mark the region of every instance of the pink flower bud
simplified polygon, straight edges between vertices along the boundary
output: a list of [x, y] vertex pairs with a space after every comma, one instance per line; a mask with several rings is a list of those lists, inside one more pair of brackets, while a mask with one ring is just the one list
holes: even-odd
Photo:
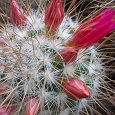
[[19, 6], [15, 0], [11, 0], [11, 8], [10, 17], [11, 23], [17, 26], [21, 25], [22, 26], [26, 25], [26, 19], [27, 21], [26, 16], [25, 12], [19, 7]]
[[91, 19], [85, 23], [81, 25], [78, 29], [72, 36], [67, 43], [68, 46], [78, 48], [86, 48], [94, 44], [95, 43], [96, 43], [112, 31], [115, 27], [115, 17], [114, 19], [115, 14], [115, 10], [112, 10], [111, 7], [109, 8], [104, 11], [99, 15], [96, 17], [92, 19]]
[[67, 78], [69, 79], [65, 80], [63, 84], [64, 90], [68, 97], [73, 98], [71, 99], [84, 98], [90, 97], [90, 93], [87, 87], [84, 82], [78, 79], [79, 78], [70, 77], [72, 78]]
[[78, 50], [75, 48], [74, 48], [68, 47], [70, 48], [66, 48], [62, 49], [60, 53], [62, 58], [64, 59], [62, 60], [66, 63], [69, 63], [75, 61], [76, 57], [77, 59], [77, 54]]
[[7, 39], [0, 36], [0, 45], [6, 45], [6, 43]]
[[12, 114], [13, 110], [13, 109], [6, 104], [5, 104], [1, 106], [0, 107], [0, 115], [13, 115], [13, 112]]
[[51, 31], [56, 31], [60, 24], [61, 24], [64, 17], [64, 13], [62, 4], [62, 0], [53, 0], [49, 5], [46, 10], [45, 13], [45, 24], [48, 31], [50, 30]]
[[35, 115], [39, 113], [41, 108], [41, 104], [39, 102], [36, 98], [31, 98], [26, 101], [26, 106], [25, 104], [27, 115]]

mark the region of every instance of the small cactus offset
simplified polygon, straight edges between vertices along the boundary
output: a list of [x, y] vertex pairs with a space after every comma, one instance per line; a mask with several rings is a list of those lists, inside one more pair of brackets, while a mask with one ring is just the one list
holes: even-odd
[[[16, 0], [10, 0], [10, 17], [7, 17], [7, 20], [5, 24], [1, 23], [0, 32], [0, 98], [0, 114], [3, 115], [56, 115], [69, 115], [86, 114], [88, 115], [92, 113], [97, 114], [102, 114], [94, 108], [94, 104], [96, 104], [108, 114], [112, 114], [103, 104], [103, 100], [110, 100], [113, 92], [108, 83], [105, 79], [109, 77], [106, 74], [106, 62], [104, 62], [104, 58], [108, 58], [102, 50], [96, 47], [100, 47], [98, 41], [103, 40], [104, 37], [108, 39], [109, 33], [112, 37], [115, 26], [115, 13], [114, 6], [106, 6], [113, 1], [106, 3], [103, 7], [101, 12], [97, 11], [97, 16], [92, 15], [92, 17], [83, 23], [78, 23], [78, 21], [74, 21], [68, 13], [64, 12], [64, 4], [66, 3], [61, 0], [52, 0], [46, 7], [45, 1], [39, 1], [37, 10], [31, 9], [31, 5], [26, 6], [25, 12], [21, 7]], [[3, 14], [1, 17], [3, 18]], [[112, 81], [111, 79], [108, 80]]]

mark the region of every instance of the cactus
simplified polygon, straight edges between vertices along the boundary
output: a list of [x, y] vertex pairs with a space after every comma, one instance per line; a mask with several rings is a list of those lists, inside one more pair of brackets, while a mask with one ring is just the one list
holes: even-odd
[[[106, 5], [113, 3], [112, 1], [104, 4], [101, 13], [99, 7], [96, 13], [95, 17], [93, 13], [88, 21], [88, 19], [83, 23], [73, 20], [71, 16], [68, 15], [68, 11], [63, 13], [65, 1], [62, 6], [62, 0], [53, 0], [49, 3], [47, 7], [43, 7], [46, 5], [44, 1], [39, 1], [38, 9], [36, 10], [31, 9], [31, 4], [27, 7], [25, 11], [19, 5], [17, 1], [13, 0], [10, 1], [11, 7], [10, 14], [10, 18], [6, 16], [7, 20], [5, 24], [1, 23], [0, 48], [0, 98], [1, 106], [0, 113], [4, 115], [4, 114], [35, 115], [64, 115], [91, 114], [91, 113], [98, 114], [102, 114], [97, 110], [95, 109], [94, 105], [99, 106], [102, 110], [108, 114], [112, 112], [103, 105], [103, 101], [107, 100], [111, 101], [113, 89], [107, 80], [112, 81], [107, 74], [106, 71], [107, 70], [106, 63], [115, 59], [106, 55], [106, 52], [103, 52], [104, 47], [103, 42], [109, 39], [114, 35], [115, 21], [115, 11], [113, 6], [110, 7]], [[96, 43], [100, 40], [104, 41], [101, 43]], [[108, 57], [110, 60], [105, 61]], [[51, 16], [51, 20], [47, 17]], [[1, 15], [1, 16], [3, 20], [3, 15]]]

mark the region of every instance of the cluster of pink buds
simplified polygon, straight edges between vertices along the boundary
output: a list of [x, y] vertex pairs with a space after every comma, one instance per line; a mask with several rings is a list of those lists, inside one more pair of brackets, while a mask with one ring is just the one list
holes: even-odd
[[[67, 47], [61, 50], [60, 53], [62, 58], [65, 63], [69, 63], [75, 61], [77, 57], [77, 53], [79, 49], [83, 48], [87, 48], [95, 43], [96, 43], [108, 34], [111, 30], [115, 28], [115, 20], [114, 16], [115, 14], [115, 10], [112, 10], [111, 7], [101, 13], [100, 15], [92, 19], [91, 19], [85, 23], [81, 25], [78, 29], [72, 36], [68, 41], [66, 44]], [[61, 23], [63, 19], [64, 15], [63, 14], [63, 10], [61, 0], [53, 0], [50, 4], [46, 10], [45, 15], [45, 24], [47, 29], [50, 30], [56, 31]], [[87, 87], [82, 81], [77, 78], [70, 78], [66, 80], [65, 81], [63, 85], [65, 89], [65, 92], [69, 97], [74, 99], [79, 98], [85, 98], [90, 96], [90, 93]]]
[[[114, 19], [115, 14], [115, 10], [112, 10], [111, 7], [109, 8], [104, 11], [98, 16], [92, 19], [91, 19], [80, 26], [78, 29], [72, 36], [68, 41], [66, 44], [67, 47], [76, 48], [78, 50], [82, 48], [89, 48], [87, 47], [94, 45], [92, 44], [96, 43], [108, 34], [115, 28], [115, 17]], [[65, 63], [69, 63], [76, 60], [74, 59], [76, 58], [72, 58], [76, 56], [74, 55], [78, 55], [76, 54], [71, 54], [71, 58], [72, 59], [68, 59], [68, 61], [65, 61], [66, 56], [67, 58], [67, 54], [65, 55], [63, 55], [63, 53], [61, 50], [61, 54], [63, 58]], [[68, 52], [68, 48], [65, 48], [64, 51], [67, 52]], [[71, 60], [73, 61], [70, 61]], [[73, 57], [72, 56], [73, 55]]]
[[[98, 16], [92, 19], [91, 19], [85, 23], [81, 25], [78, 29], [72, 36], [68, 41], [66, 44], [67, 46], [67, 48], [64, 49], [60, 52], [63, 59], [65, 63], [69, 63], [75, 60], [77, 56], [77, 52], [74, 52], [82, 48], [87, 48], [95, 43], [96, 43], [104, 37], [112, 30], [115, 28], [115, 20], [114, 15], [115, 17], [115, 10], [112, 10], [111, 7], [104, 11]], [[77, 79], [79, 78], [68, 78], [64, 83], [65, 92], [69, 97], [74, 99], [79, 98], [85, 98], [90, 96], [90, 92], [88, 90], [87, 86], [80, 80]], [[68, 48], [68, 47], [71, 48], [71, 50], [69, 49]]]

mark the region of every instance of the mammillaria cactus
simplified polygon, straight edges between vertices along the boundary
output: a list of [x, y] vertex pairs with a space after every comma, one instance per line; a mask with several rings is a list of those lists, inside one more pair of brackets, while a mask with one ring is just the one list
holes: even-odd
[[93, 103], [96, 104], [103, 109], [106, 113], [110, 114], [111, 113], [102, 103], [102, 101], [107, 100], [111, 100], [112, 90], [107, 82], [104, 78], [108, 78], [111, 82], [112, 81], [106, 74], [105, 70], [107, 70], [105, 64], [104, 59], [109, 58], [101, 50], [96, 47], [100, 47], [98, 41], [103, 39], [107, 35], [110, 33], [110, 36], [114, 34], [112, 31], [115, 27], [115, 11], [113, 6], [109, 7], [110, 2], [104, 5], [100, 14], [97, 9], [97, 16], [92, 15], [90, 19], [82, 24], [79, 24], [78, 21], [73, 21], [71, 17], [64, 12], [64, 7], [65, 1], [63, 4], [62, 0], [52, 0], [47, 7], [44, 1], [39, 1], [38, 8], [39, 9], [35, 10], [31, 9], [31, 4], [27, 6], [25, 12], [21, 7], [16, 0], [10, 0], [11, 8], [10, 14], [10, 18], [6, 16], [7, 18], [7, 23], [3, 24], [1, 22], [0, 49], [0, 95], [1, 106], [0, 109], [0, 113], [4, 115], [8, 113], [8, 114], [21, 115], [35, 115], [39, 114], [44, 115], [67, 115], [88, 114], [92, 113], [97, 114], [101, 114], [94, 108]]

